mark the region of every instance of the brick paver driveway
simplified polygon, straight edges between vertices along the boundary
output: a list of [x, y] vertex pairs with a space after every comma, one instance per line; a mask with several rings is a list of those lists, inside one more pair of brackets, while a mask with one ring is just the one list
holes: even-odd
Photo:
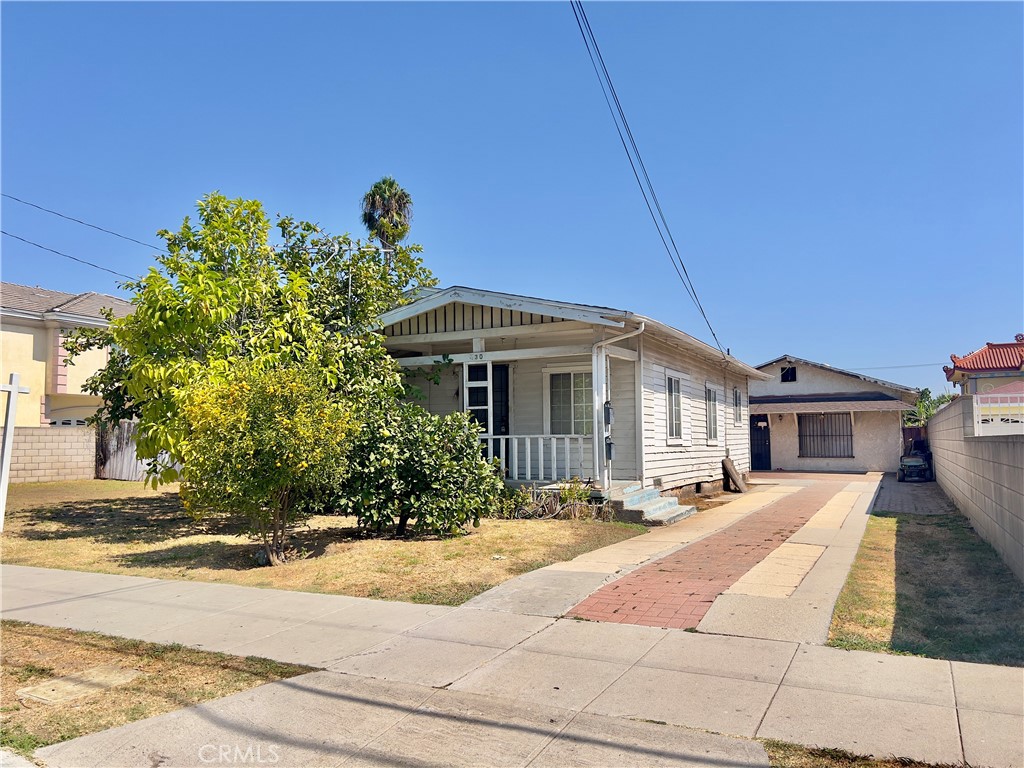
[[697, 627], [716, 598], [782, 544], [854, 478], [829, 475], [814, 478], [814, 484], [752, 513], [730, 526], [667, 556], [642, 567], [624, 577], [601, 588], [572, 609], [567, 616], [598, 621], [682, 629]]
[[957, 514], [957, 510], [936, 482], [909, 481], [899, 484], [895, 474], [887, 473], [883, 478], [874, 507], [875, 511], [929, 515]]

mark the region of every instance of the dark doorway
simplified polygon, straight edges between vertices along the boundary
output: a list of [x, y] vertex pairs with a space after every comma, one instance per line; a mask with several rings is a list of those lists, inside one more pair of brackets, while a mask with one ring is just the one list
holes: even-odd
[[509, 368], [508, 364], [492, 364], [492, 393], [493, 421], [492, 426], [494, 435], [510, 435], [510, 409]]
[[769, 419], [768, 415], [755, 415], [750, 417], [750, 437], [751, 471], [770, 471], [772, 467], [771, 460], [770, 434]]

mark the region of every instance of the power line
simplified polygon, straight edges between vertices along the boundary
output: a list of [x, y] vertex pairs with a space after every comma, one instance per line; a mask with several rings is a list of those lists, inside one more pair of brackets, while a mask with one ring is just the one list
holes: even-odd
[[63, 257], [83, 264], [129, 280], [137, 279], [128, 275], [110, 269], [74, 256], [69, 255], [2, 230], [0, 230], [0, 234], [7, 236], [38, 248]]
[[915, 368], [935, 367], [943, 365], [947, 363], [939, 362], [941, 363], [917, 364], [886, 366], [869, 367], [859, 368], [851, 368], [850, 371], [882, 370], [892, 369]]
[[650, 214], [672, 264], [685, 289], [707, 325], [719, 350], [725, 353], [697, 293], [670, 228], [630, 127], [597, 41], [582, 4], [581, 0], [571, 0], [571, 4], [579, 28], [618, 134]]
[[16, 197], [6, 193], [0, 193], [4, 197], [20, 203], [85, 226], [143, 246], [165, 252], [162, 247], [153, 245], [105, 228], [42, 206]]

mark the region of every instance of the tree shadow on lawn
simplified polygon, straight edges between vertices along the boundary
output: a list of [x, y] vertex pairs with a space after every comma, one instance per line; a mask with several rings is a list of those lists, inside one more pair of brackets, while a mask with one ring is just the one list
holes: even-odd
[[[208, 541], [189, 542], [143, 552], [128, 553], [116, 556], [114, 560], [121, 566], [145, 568], [154, 567], [179, 567], [188, 569], [233, 570], [247, 570], [262, 566], [256, 559], [261, 546], [256, 539], [250, 538], [243, 542]], [[353, 542], [373, 538], [357, 527], [353, 518], [338, 517], [338, 526], [297, 526], [288, 537], [291, 561], [322, 557], [333, 544]], [[200, 534], [226, 534], [246, 536], [245, 525], [235, 524], [229, 532], [226, 525], [215, 531], [202, 531], [191, 529], [179, 534], [177, 538]]]
[[161, 495], [77, 501], [64, 504], [44, 506], [20, 510], [10, 515], [21, 523], [19, 531], [11, 531], [11, 535], [34, 541], [45, 541], [75, 538], [90, 538], [103, 543], [155, 543], [192, 535], [236, 535], [244, 533], [244, 526], [236, 521], [217, 516], [196, 521], [187, 515], [177, 494], [166, 493]]
[[942, 515], [921, 515], [905, 513], [875, 512], [875, 516], [896, 519], [895, 560], [895, 612], [891, 642], [892, 650], [941, 659], [1024, 666], [1024, 587], [991, 546], [975, 533], [966, 517], [958, 513]]

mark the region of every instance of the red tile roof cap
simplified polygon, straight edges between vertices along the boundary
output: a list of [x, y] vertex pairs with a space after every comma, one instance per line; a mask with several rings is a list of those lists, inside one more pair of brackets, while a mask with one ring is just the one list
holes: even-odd
[[978, 372], [1019, 371], [1024, 370], [1024, 334], [1017, 334], [1013, 343], [995, 343], [989, 342], [982, 348], [962, 357], [949, 355], [954, 367], [945, 366], [943, 369], [948, 380], [952, 379], [953, 374], [957, 371], [970, 372]]

